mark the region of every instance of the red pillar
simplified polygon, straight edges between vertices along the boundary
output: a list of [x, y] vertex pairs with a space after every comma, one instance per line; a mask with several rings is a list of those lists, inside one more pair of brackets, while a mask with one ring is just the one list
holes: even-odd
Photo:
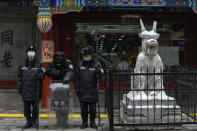
[[54, 32], [55, 48], [56, 51], [61, 51], [65, 53], [66, 58], [69, 58], [70, 60], [70, 50], [71, 38], [71, 34], [72, 26], [70, 20], [69, 14], [63, 14], [59, 15], [55, 15], [54, 20], [55, 31]]
[[62, 19], [62, 24], [60, 25], [63, 25], [62, 36], [63, 34], [62, 39], [62, 46], [63, 50], [62, 50], [65, 54], [66, 58], [71, 59], [71, 54], [70, 56], [71, 52], [71, 46], [70, 48], [71, 44], [71, 40], [72, 40], [71, 36], [72, 24], [70, 19], [69, 14], [68, 15], [64, 15]]
[[[45, 75], [45, 79], [43, 80], [42, 95], [42, 108], [47, 108], [47, 100], [49, 93], [49, 87], [51, 80], [48, 76]], [[44, 34], [43, 32], [42, 34], [42, 41], [47, 40], [53, 40], [53, 28], [54, 30], [53, 26], [52, 28], [49, 32]], [[44, 63], [45, 69], [47, 69], [48, 63]]]
[[61, 22], [59, 18], [59, 15], [53, 15], [53, 27], [54, 25], [53, 36], [54, 41], [55, 51], [62, 49], [61, 48], [60, 41], [60, 37], [61, 33], [60, 35], [61, 28], [62, 30], [60, 23], [61, 25], [60, 21]]

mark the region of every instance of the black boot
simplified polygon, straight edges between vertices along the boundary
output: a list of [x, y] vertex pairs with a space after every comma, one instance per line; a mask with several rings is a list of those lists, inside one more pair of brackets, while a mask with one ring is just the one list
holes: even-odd
[[83, 122], [80, 128], [83, 129], [87, 128], [88, 127], [87, 122]]
[[98, 129], [98, 127], [95, 122], [91, 122], [90, 125], [91, 128]]
[[27, 129], [31, 127], [32, 127], [32, 123], [31, 119], [27, 119], [27, 121], [24, 127], [23, 128], [23, 129]]
[[38, 124], [37, 126], [37, 119], [33, 119], [32, 124], [33, 128], [37, 128]]

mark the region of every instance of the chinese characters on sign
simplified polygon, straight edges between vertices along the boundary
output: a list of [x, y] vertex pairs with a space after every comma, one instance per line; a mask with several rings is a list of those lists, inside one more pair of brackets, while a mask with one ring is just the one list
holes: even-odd
[[62, 6], [75, 6], [75, 1], [71, 0], [65, 0], [67, 1], [63, 0], [62, 2]]
[[79, 12], [81, 11], [83, 7], [81, 5], [79, 0], [58, 0], [55, 2], [53, 2], [53, 7], [51, 9], [51, 13], [55, 13], [53, 14], [60, 13], [65, 13], [74, 11]]
[[41, 8], [46, 8], [50, 7], [50, 0], [35, 0], [34, 2], [36, 6], [40, 7]]
[[2, 44], [7, 44], [5, 43], [12, 45], [13, 43], [13, 31], [6, 31], [2, 33]]
[[56, 111], [65, 110], [69, 110], [67, 109], [68, 105], [68, 101], [66, 100], [51, 100], [51, 109]]
[[11, 60], [14, 58], [11, 56], [11, 52], [9, 51], [5, 51], [3, 58], [0, 62], [2, 64], [3, 64], [2, 68], [7, 67], [5, 68], [9, 68], [13, 66], [9, 64], [11, 64]]
[[[7, 49], [2, 56], [4, 57], [0, 60], [0, 63], [3, 65], [0, 67], [5, 68], [11, 68], [12, 67], [11, 62], [13, 61], [10, 61], [14, 58], [11, 56], [11, 51], [7, 51]], [[9, 31], [6, 31], [2, 32], [1, 37], [2, 35], [1, 44], [3, 45], [8, 44], [9, 45], [13, 45], [13, 31], [7, 30]]]
[[[18, 67], [26, 58], [27, 57], [26, 50], [25, 50], [28, 44], [34, 43], [36, 47], [40, 47], [39, 44], [39, 37], [38, 39], [36, 30], [37, 32], [36, 24], [33, 24], [31, 20], [19, 20], [21, 21], [16, 20], [19, 22], [8, 21], [10, 22], [1, 22], [0, 27], [0, 72], [1, 70], [0, 79], [3, 80], [15, 80], [17, 79], [17, 75]], [[21, 18], [17, 18], [15, 19], [19, 19]], [[10, 0], [13, 1], [15, 0]]]
[[164, 6], [166, 4], [165, 0], [112, 0], [112, 5], [115, 6]]
[[30, 6], [31, 7], [33, 5], [33, 1], [23, 0], [18, 1], [16, 0], [8, 0], [10, 1], [6, 0], [8, 1], [4, 0], [1, 0], [0, 3], [0, 8], [11, 7], [18, 7], [16, 6], [23, 7], [29, 7]]

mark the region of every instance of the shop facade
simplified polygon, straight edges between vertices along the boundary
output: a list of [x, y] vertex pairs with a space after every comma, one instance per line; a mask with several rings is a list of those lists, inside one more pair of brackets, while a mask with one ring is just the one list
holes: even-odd
[[42, 35], [42, 40], [54, 40], [55, 50], [59, 50], [64, 51], [67, 57], [73, 61], [73, 63], [77, 63], [79, 59], [77, 59], [77, 46], [91, 45], [94, 46], [94, 41], [92, 41], [89, 34], [96, 28], [98, 29], [103, 38], [99, 42], [99, 51], [101, 55], [110, 61], [113, 61], [116, 67], [118, 59], [116, 60], [112, 57], [120, 57], [121, 53], [127, 53], [128, 57], [134, 57], [140, 50], [141, 45], [141, 41], [138, 36], [140, 29], [139, 19], [141, 18], [144, 22], [148, 24], [147, 29], [151, 29], [154, 19], [158, 22], [157, 28], [157, 32], [160, 33], [159, 44], [159, 53], [163, 60], [165, 66], [182, 65], [195, 65], [197, 61], [195, 59], [196, 54], [195, 35], [195, 31], [197, 27], [195, 23], [197, 20], [196, 15], [191, 13], [169, 13], [161, 12], [157, 13], [153, 12], [133, 12], [128, 10], [127, 12], [90, 12], [72, 13], [56, 15], [53, 16], [53, 23], [54, 25], [51, 30], [47, 33]]
[[[47, 33], [42, 35], [42, 40], [54, 40], [55, 50], [60, 50], [65, 52], [67, 58], [71, 59], [75, 66], [80, 62], [80, 47], [87, 45], [91, 45], [96, 49], [95, 41], [91, 39], [90, 33], [96, 28], [102, 37], [99, 43], [99, 52], [101, 56], [111, 63], [116, 67], [117, 67], [123, 56], [127, 58], [131, 71], [135, 66], [136, 58], [141, 49], [141, 40], [138, 36], [140, 29], [139, 19], [141, 18], [145, 23], [149, 25], [146, 29], [151, 29], [154, 20], [158, 21], [157, 31], [160, 35], [159, 42], [159, 49], [158, 51], [163, 61], [164, 69], [168, 69], [174, 66], [194, 66], [197, 64], [197, 60], [195, 58], [197, 55], [196, 34], [197, 24], [196, 26], [197, 19], [196, 15], [192, 12], [164, 12], [132, 11], [129, 10], [125, 11], [113, 11], [95, 11], [89, 12], [85, 11], [80, 13], [72, 12], [65, 14], [54, 15], [52, 19], [54, 25], [51, 30]], [[104, 89], [104, 82], [100, 82], [100, 89]]]

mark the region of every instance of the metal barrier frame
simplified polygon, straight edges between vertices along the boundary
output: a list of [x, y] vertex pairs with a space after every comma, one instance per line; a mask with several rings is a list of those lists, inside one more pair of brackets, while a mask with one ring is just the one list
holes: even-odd
[[[135, 73], [132, 71], [117, 71], [109, 69], [106, 69], [106, 75], [105, 79], [106, 79], [105, 98], [105, 103], [106, 101], [105, 107], [108, 114], [109, 120], [109, 130], [112, 131], [113, 131], [115, 126], [145, 126], [149, 125], [153, 126], [164, 125], [173, 125], [192, 124], [197, 124], [196, 115], [197, 112], [196, 111], [197, 104], [195, 103], [197, 102], [194, 98], [194, 106], [192, 110], [193, 110], [194, 114], [193, 116], [188, 113], [183, 111], [181, 107], [181, 114], [182, 112], [195, 120], [192, 122], [187, 121], [185, 122], [182, 121], [182, 114], [181, 117], [181, 122], [176, 122], [176, 121], [168, 123], [152, 123], [138, 124], [120, 123], [115, 123], [114, 120], [114, 115], [116, 115], [114, 111], [114, 91], [115, 93], [114, 86], [114, 81], [113, 76], [116, 75], [128, 75], [133, 76], [144, 75], [148, 77], [150, 75], [161, 75], [162, 77], [165, 76], [171, 75], [175, 76], [174, 86], [173, 91], [174, 89], [174, 94], [175, 98], [178, 98], [177, 90], [186, 90], [190, 91], [195, 90], [197, 91], [197, 74], [196, 70], [187, 70], [180, 72], [180, 70], [172, 72], [156, 73]], [[191, 84], [192, 88], [186, 88], [178, 89], [178, 78], [182, 78], [180, 77], [187, 79], [195, 81], [194, 84]], [[188, 110], [188, 107], [186, 107], [186, 110]], [[181, 102], [181, 106], [182, 106], [182, 100]], [[189, 97], [188, 95], [188, 99], [189, 101]], [[119, 94], [120, 96], [120, 91]], [[119, 101], [120, 103], [120, 98]], [[195, 83], [196, 81], [196, 85]]]

